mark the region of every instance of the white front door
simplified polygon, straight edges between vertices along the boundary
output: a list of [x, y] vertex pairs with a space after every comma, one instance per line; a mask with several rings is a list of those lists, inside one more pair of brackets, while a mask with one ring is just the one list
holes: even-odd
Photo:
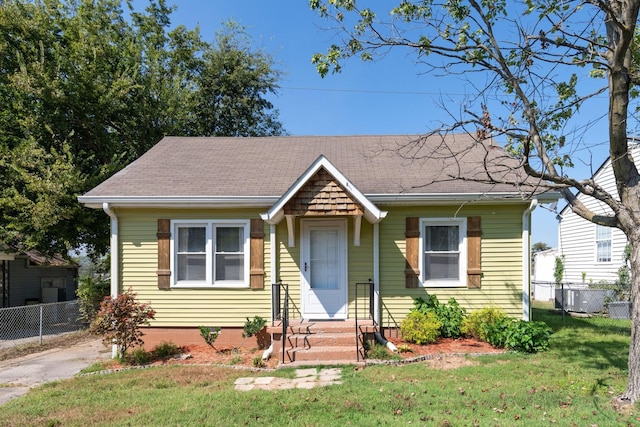
[[343, 319], [347, 317], [347, 243], [346, 220], [302, 220], [301, 263], [301, 294], [302, 316], [306, 319]]

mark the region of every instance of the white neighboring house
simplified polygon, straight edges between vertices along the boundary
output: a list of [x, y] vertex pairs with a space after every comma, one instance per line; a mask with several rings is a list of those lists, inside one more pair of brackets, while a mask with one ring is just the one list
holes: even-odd
[[[618, 277], [617, 273], [620, 267], [624, 265], [624, 251], [628, 240], [621, 229], [599, 226], [576, 215], [567, 205], [559, 214], [560, 219], [558, 232], [559, 254], [564, 257], [564, 270], [563, 283], [597, 283], [601, 281], [614, 282]], [[594, 181], [617, 198], [618, 196], [610, 160], [608, 158], [593, 176]], [[611, 212], [610, 208], [603, 203], [580, 193], [577, 198], [588, 208], [597, 213], [607, 214]], [[640, 145], [637, 140], [630, 147], [636, 165], [640, 165]]]
[[534, 253], [532, 284], [533, 286], [533, 298], [538, 301], [550, 301], [555, 299], [555, 282], [554, 273], [556, 256], [558, 255], [558, 249], [553, 248]]

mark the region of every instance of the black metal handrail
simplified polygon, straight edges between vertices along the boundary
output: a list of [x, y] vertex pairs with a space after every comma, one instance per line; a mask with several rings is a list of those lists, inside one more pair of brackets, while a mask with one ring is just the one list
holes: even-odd
[[360, 332], [358, 322], [359, 315], [358, 304], [359, 297], [358, 294], [358, 290], [360, 286], [364, 287], [368, 292], [368, 320], [372, 321], [374, 326], [376, 325], [374, 313], [374, 294], [375, 290], [374, 283], [370, 278], [367, 282], [355, 282], [355, 318], [356, 340], [356, 349], [357, 361], [360, 362]]
[[399, 325], [389, 310], [384, 303], [385, 302], [381, 302], [381, 306], [383, 313], [384, 311], [387, 315], [388, 319], [390, 319], [390, 322], [387, 322], [387, 326], [385, 329], [385, 324], [383, 320], [385, 316], [382, 316], [381, 323], [383, 330], [389, 329], [390, 323], [393, 322], [394, 328], [396, 332], [396, 336], [397, 338], [397, 333], [399, 329]]
[[[281, 282], [272, 284], [272, 325], [275, 326], [275, 320], [280, 318], [282, 327], [282, 336], [281, 340], [282, 352], [282, 362], [285, 363], [286, 348], [285, 344], [287, 331], [289, 323], [289, 310], [288, 306], [289, 296], [289, 292], [288, 285]], [[284, 300], [282, 297], [282, 290], [284, 287]]]

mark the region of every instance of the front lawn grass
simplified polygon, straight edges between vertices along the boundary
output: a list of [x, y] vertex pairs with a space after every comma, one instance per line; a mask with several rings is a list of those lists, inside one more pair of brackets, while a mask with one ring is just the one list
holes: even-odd
[[256, 391], [242, 392], [233, 390], [234, 379], [245, 376], [291, 376], [291, 371], [255, 372], [225, 368], [196, 366], [155, 368], [126, 371], [104, 375], [89, 375], [45, 385], [1, 407], [0, 426], [38, 425], [59, 426], [116, 425], [154, 426], [159, 425], [247, 425], [366, 426], [370, 425], [501, 426], [536, 426], [547, 425], [570, 426], [606, 426], [639, 425], [640, 417], [635, 406], [619, 412], [614, 409], [613, 398], [623, 392], [626, 383], [629, 337], [628, 322], [611, 320], [562, 318], [551, 309], [534, 309], [534, 320], [546, 320], [555, 331], [548, 352], [533, 355], [507, 354], [474, 358], [475, 364], [452, 370], [433, 369], [422, 363], [399, 366], [370, 366], [363, 369], [343, 367], [341, 385], [303, 390]]

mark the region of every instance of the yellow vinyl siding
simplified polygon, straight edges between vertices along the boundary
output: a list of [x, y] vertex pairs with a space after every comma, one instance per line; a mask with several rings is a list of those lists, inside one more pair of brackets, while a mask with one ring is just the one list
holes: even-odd
[[[397, 209], [390, 208], [387, 216], [380, 226], [380, 286], [381, 300], [394, 318], [398, 321], [402, 320], [412, 307], [414, 298], [436, 295], [441, 302], [446, 303], [451, 296], [469, 311], [478, 309], [494, 304], [504, 308], [510, 316], [518, 317], [522, 315], [522, 214], [526, 205], [468, 205], [459, 209], [459, 206], [417, 207]], [[422, 288], [406, 289], [404, 272], [405, 266], [405, 218], [409, 216], [424, 218], [445, 218], [454, 217], [481, 216], [482, 237], [481, 246], [482, 289], [452, 288]], [[386, 327], [389, 315], [383, 310], [381, 314], [383, 323]]]
[[[526, 206], [522, 205], [482, 205], [422, 207], [387, 207], [388, 215], [379, 225], [380, 261], [380, 291], [383, 325], [387, 326], [388, 310], [397, 321], [402, 320], [411, 308], [415, 297], [435, 294], [442, 303], [453, 297], [469, 311], [493, 304], [503, 307], [511, 316], [518, 317], [522, 315], [522, 214]], [[200, 325], [213, 326], [242, 326], [247, 318], [258, 314], [269, 321], [271, 316], [271, 283], [280, 280], [290, 286], [290, 317], [300, 318], [300, 217], [295, 220], [295, 246], [289, 248], [286, 220], [276, 225], [276, 277], [271, 278], [270, 226], [265, 223], [264, 254], [265, 288], [260, 290], [221, 288], [175, 288], [160, 291], [157, 286], [157, 219], [255, 219], [263, 209], [222, 210], [192, 209], [159, 210], [155, 209], [121, 209], [117, 211], [119, 222], [120, 288], [136, 291], [139, 301], [148, 302], [157, 312], [153, 326], [191, 327]], [[483, 278], [481, 289], [454, 288], [424, 288], [406, 289], [405, 284], [405, 219], [409, 216], [427, 218], [481, 216], [482, 236], [481, 253]], [[348, 263], [348, 318], [355, 318], [355, 283], [374, 279], [373, 262], [373, 225], [362, 219], [360, 246], [354, 246], [354, 223], [352, 217], [347, 217], [348, 239], [347, 243]], [[363, 296], [358, 300], [360, 318], [365, 317], [368, 303]], [[365, 293], [365, 287], [359, 287], [359, 296]]]
[[[353, 221], [350, 217], [349, 222], [348, 243], [347, 241], [348, 251], [348, 318], [356, 318], [355, 307], [356, 282], [366, 282], [370, 279], [373, 280], [373, 225], [362, 219], [361, 227], [360, 246], [354, 246], [354, 232]], [[368, 295], [367, 287], [363, 286], [358, 286], [358, 318], [366, 318], [368, 314]]]
[[120, 271], [120, 288], [126, 290], [130, 288], [141, 302], [149, 302], [156, 311], [156, 319], [152, 322], [152, 326], [167, 327], [185, 327], [202, 325], [209, 326], [242, 326], [248, 317], [258, 315], [270, 320], [271, 304], [269, 232], [269, 226], [265, 223], [264, 255], [265, 283], [264, 289], [253, 290], [248, 288], [173, 288], [169, 290], [160, 290], [157, 286], [157, 218], [182, 219], [246, 219], [257, 218], [261, 210], [195, 210], [119, 209], [117, 213], [119, 221]]
[[[286, 221], [281, 221], [276, 228], [276, 244], [278, 248], [276, 263], [276, 280], [288, 285], [289, 293], [289, 316], [292, 318], [300, 318], [301, 301], [300, 290], [300, 232], [299, 221], [296, 221], [295, 240], [295, 244], [292, 248], [288, 244], [288, 234]], [[282, 295], [283, 300], [285, 295]]]

